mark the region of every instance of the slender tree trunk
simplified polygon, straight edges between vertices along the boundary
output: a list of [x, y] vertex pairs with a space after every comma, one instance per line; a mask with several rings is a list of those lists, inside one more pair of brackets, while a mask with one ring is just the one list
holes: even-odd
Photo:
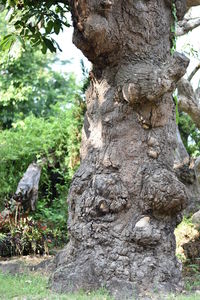
[[[185, 72], [188, 62], [184, 57], [178, 54], [170, 55], [171, 36], [170, 29], [173, 22], [171, 0], [144, 0], [138, 1], [120, 0], [116, 1], [106, 0], [98, 1], [80, 0], [71, 2], [72, 13], [74, 24], [74, 42], [92, 62], [94, 67], [90, 74], [91, 83], [86, 95], [87, 103], [81, 150], [81, 165], [74, 177], [68, 197], [69, 213], [69, 231], [70, 241], [64, 250], [57, 256], [57, 266], [52, 278], [52, 288], [58, 291], [74, 291], [80, 289], [88, 290], [106, 287], [119, 299], [125, 299], [135, 294], [145, 293], [150, 290], [172, 290], [180, 287], [181, 277], [180, 266], [175, 256], [175, 244], [174, 229], [181, 219], [181, 213], [187, 201], [187, 196], [184, 185], [178, 180], [173, 171], [174, 153], [176, 146], [176, 133], [175, 110], [172, 94], [175, 84]], [[177, 1], [181, 6], [181, 10], [184, 6], [184, 1]], [[183, 16], [183, 11], [177, 10], [178, 16]]]

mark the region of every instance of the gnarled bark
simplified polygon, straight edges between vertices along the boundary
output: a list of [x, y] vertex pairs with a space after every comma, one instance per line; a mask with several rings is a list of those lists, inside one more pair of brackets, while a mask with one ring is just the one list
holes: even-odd
[[[138, 293], [144, 293], [149, 290], [170, 290], [180, 287], [181, 277], [180, 267], [175, 255], [175, 244], [174, 229], [181, 219], [181, 212], [187, 203], [187, 194], [184, 186], [176, 177], [173, 169], [174, 153], [176, 146], [176, 133], [175, 110], [171, 95], [176, 83], [185, 72], [188, 62], [186, 58], [178, 54], [170, 57], [170, 28], [173, 21], [170, 0], [116, 1], [106, 0], [98, 1], [80, 0], [70, 2], [74, 24], [74, 42], [92, 62], [94, 66], [91, 76], [91, 83], [86, 95], [87, 105], [81, 148], [81, 165], [74, 177], [68, 197], [69, 211], [69, 230], [70, 242], [57, 258], [57, 267], [51, 279], [53, 289], [60, 291], [73, 291], [81, 289], [88, 290], [106, 286], [117, 299], [126, 299]], [[177, 5], [179, 17], [183, 16], [186, 6], [186, 1], [175, 1], [183, 6]]]

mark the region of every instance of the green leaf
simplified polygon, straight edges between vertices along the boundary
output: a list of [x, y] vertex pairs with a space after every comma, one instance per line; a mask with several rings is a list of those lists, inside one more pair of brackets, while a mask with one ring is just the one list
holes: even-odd
[[41, 50], [43, 54], [46, 54], [47, 50], [47, 47], [44, 41], [42, 44], [42, 46]]
[[24, 49], [26, 48], [25, 42], [24, 42], [23, 38], [19, 35], [15, 37], [17, 38], [16, 39], [22, 44]]
[[46, 30], [46, 34], [50, 34], [51, 33], [54, 26], [54, 23], [51, 19], [47, 24]]
[[16, 40], [16, 37], [12, 34], [8, 34], [10, 35], [6, 35], [2, 40], [0, 44], [0, 48], [4, 51], [9, 51], [13, 44]]
[[56, 50], [55, 46], [54, 46], [52, 41], [51, 40], [46, 38], [47, 37], [42, 37], [43, 40], [46, 46], [52, 53], [55, 52], [56, 52]]
[[60, 21], [58, 20], [57, 19], [54, 23], [54, 32], [58, 35], [60, 31], [61, 27], [62, 26]]

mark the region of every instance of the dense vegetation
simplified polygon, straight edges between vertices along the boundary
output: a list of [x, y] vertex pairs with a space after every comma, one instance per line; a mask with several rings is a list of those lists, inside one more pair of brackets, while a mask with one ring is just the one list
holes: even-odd
[[[28, 59], [24, 54], [13, 63], [17, 65], [12, 68], [17, 72], [8, 74], [10, 65], [8, 65], [7, 72], [7, 80], [1, 78], [0, 83], [2, 87], [0, 91], [2, 111], [1, 125], [2, 129], [0, 139], [1, 179], [1, 188], [0, 195], [1, 203], [5, 196], [13, 193], [19, 180], [29, 163], [40, 158], [47, 158], [46, 164], [52, 164], [50, 169], [57, 168], [65, 163], [65, 167], [74, 168], [79, 146], [80, 138], [80, 130], [84, 105], [80, 97], [81, 91], [75, 82], [75, 78], [71, 75], [61, 75], [47, 68], [50, 65], [48, 61], [42, 64], [39, 63], [44, 59], [40, 53], [28, 52], [29, 59], [31, 54], [33, 63], [28, 66], [24, 64]], [[20, 89], [13, 87], [20, 76]], [[50, 189], [47, 185], [47, 181], [42, 190]], [[18, 65], [22, 66], [19, 74], [17, 68]], [[48, 192], [50, 199], [53, 192], [49, 191]], [[34, 61], [35, 55], [39, 60]], [[44, 173], [45, 165], [42, 169]], [[28, 80], [24, 79], [27, 75]]]
[[15, 42], [21, 42], [25, 48], [26, 41], [28, 40], [32, 47], [39, 47], [43, 53], [46, 53], [48, 48], [52, 52], [56, 52], [56, 48], [60, 49], [59, 46], [51, 34], [57, 34], [66, 27], [70, 26], [67, 17], [67, 13], [69, 10], [68, 1], [58, 0], [41, 0], [37, 1], [31, 0], [0, 0], [0, 10], [8, 12], [8, 21], [12, 26], [12, 30], [7, 33], [3, 38], [1, 42], [1, 46], [3, 50], [10, 49]]
[[193, 121], [192, 121], [191, 117], [184, 113], [182, 111], [179, 115], [179, 120], [178, 124], [181, 135], [182, 140], [185, 146], [187, 151], [191, 156], [196, 157], [200, 156], [200, 132]]
[[[1, 212], [9, 202], [16, 189], [19, 181], [30, 163], [37, 162], [42, 166], [42, 172], [39, 189], [39, 197], [36, 212], [32, 212], [27, 219], [22, 221], [18, 217], [18, 221], [0, 222], [1, 231], [0, 242], [5, 242], [9, 234], [9, 241], [18, 246], [13, 248], [13, 253], [43, 252], [48, 250], [47, 242], [55, 246], [67, 240], [67, 208], [66, 201], [69, 185], [74, 172], [79, 164], [79, 149], [83, 116], [85, 108], [83, 93], [84, 85], [78, 85], [73, 74], [59, 73], [52, 69], [57, 57], [47, 54], [42, 54], [40, 50], [32, 49], [27, 43], [26, 50], [18, 50], [14, 56], [6, 52], [0, 52], [1, 75], [0, 80], [0, 203]], [[8, 30], [2, 26], [4, 15], [1, 19], [1, 32]], [[67, 71], [67, 62], [63, 63]]]

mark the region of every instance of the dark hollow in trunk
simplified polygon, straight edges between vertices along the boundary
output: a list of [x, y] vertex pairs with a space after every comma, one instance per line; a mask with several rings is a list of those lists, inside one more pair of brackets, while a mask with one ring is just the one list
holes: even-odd
[[[125, 299], [133, 295], [155, 290], [165, 291], [174, 290], [181, 286], [181, 275], [180, 266], [175, 256], [175, 245], [174, 229], [181, 220], [181, 212], [187, 203], [187, 194], [184, 186], [177, 178], [173, 170], [174, 156], [176, 145], [176, 133], [175, 110], [172, 94], [176, 84], [185, 72], [188, 61], [178, 53], [170, 54], [171, 36], [170, 28], [173, 22], [171, 1], [163, 0], [119, 1], [103, 0], [81, 0], [70, 2], [74, 24], [74, 42], [93, 63], [93, 70], [90, 75], [91, 83], [86, 95], [87, 107], [82, 139], [81, 156], [81, 165], [74, 177], [68, 197], [69, 213], [68, 222], [70, 241], [66, 247], [56, 258], [57, 267], [51, 278], [51, 283], [54, 290], [67, 292], [81, 289], [88, 290], [106, 287], [116, 298]], [[180, 8], [177, 12], [179, 17], [183, 16], [185, 1], [176, 1]]]

